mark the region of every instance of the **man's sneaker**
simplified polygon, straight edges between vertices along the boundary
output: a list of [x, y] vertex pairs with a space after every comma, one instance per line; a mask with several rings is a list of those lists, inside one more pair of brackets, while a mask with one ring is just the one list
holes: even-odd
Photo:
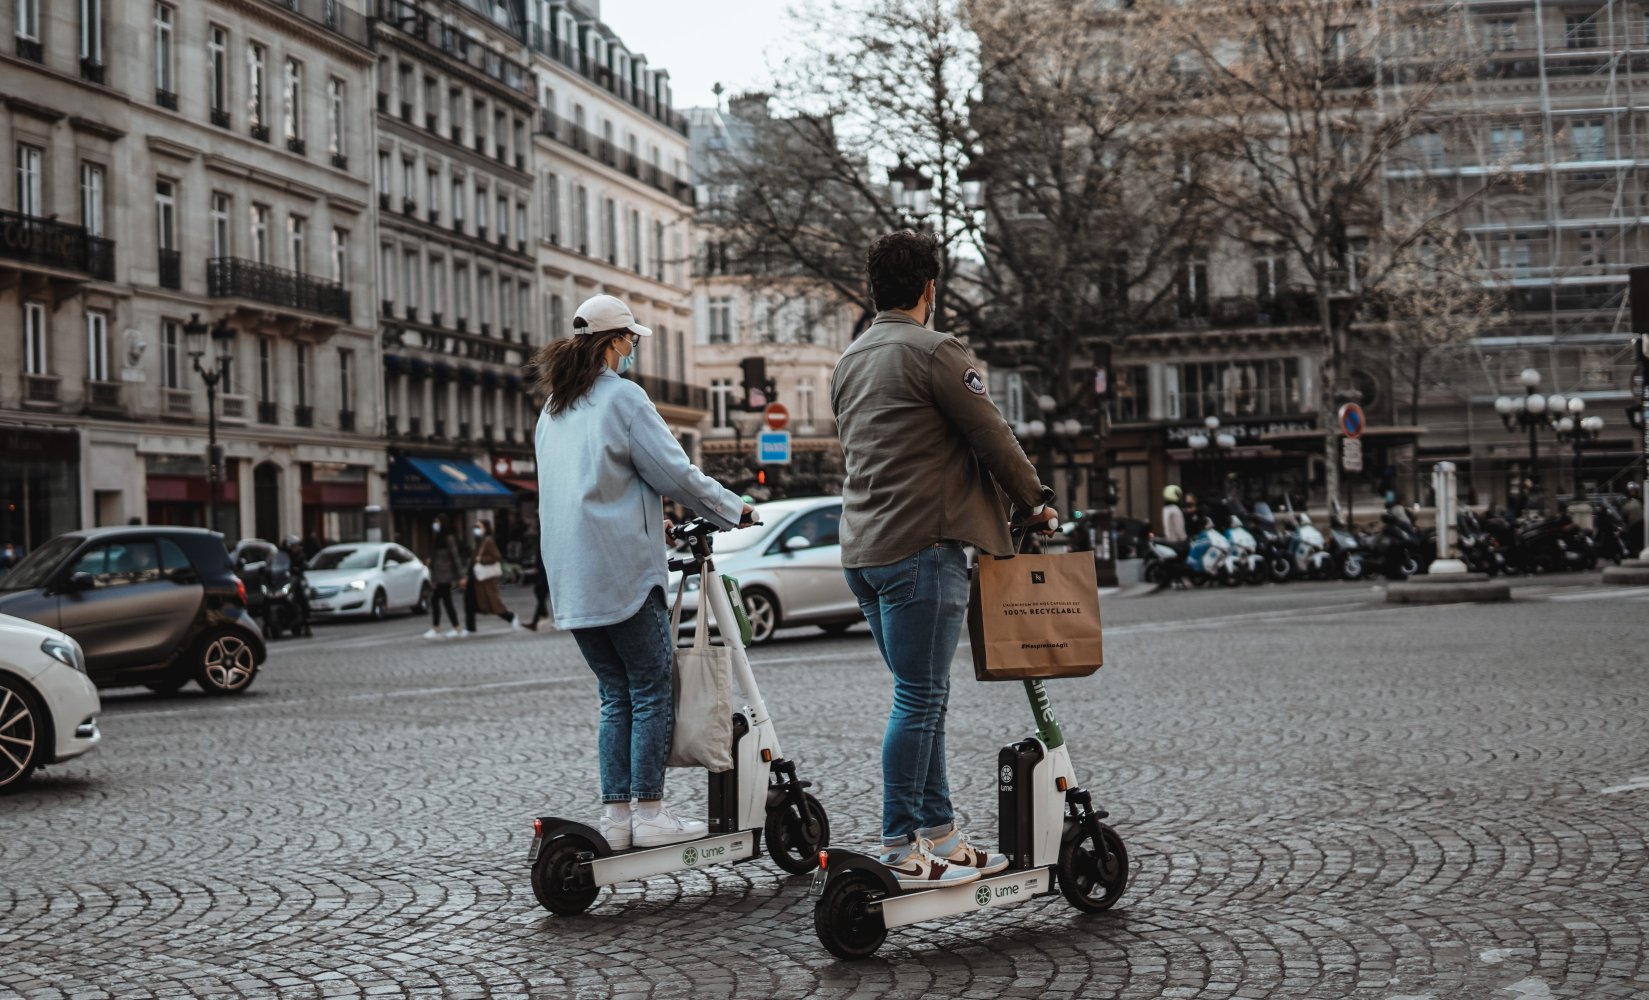
[[632, 810], [619, 817], [610, 816], [605, 811], [598, 825], [598, 830], [613, 851], [621, 851], [630, 849], [632, 845]]
[[701, 821], [681, 819], [675, 816], [665, 807], [660, 805], [655, 814], [645, 817], [640, 806], [632, 810], [632, 844], [638, 848], [651, 848], [701, 838], [707, 835], [707, 825]]
[[983, 876], [993, 875], [1007, 868], [1010, 860], [1003, 854], [989, 853], [974, 847], [968, 843], [957, 828], [947, 837], [932, 843], [931, 849], [933, 854], [951, 864], [975, 869]]
[[465, 629], [456, 633], [456, 637], [461, 638], [466, 638], [475, 634], [473, 630]]
[[517, 631], [521, 630], [525, 627], [521, 621], [518, 615], [512, 614], [510, 625], [512, 631]]
[[441, 634], [443, 638], [459, 638], [462, 634], [457, 628], [451, 628]]
[[975, 868], [959, 865], [933, 855], [931, 841], [920, 839], [911, 847], [905, 850], [884, 852], [880, 860], [894, 876], [902, 889], [926, 889], [965, 884], [980, 879], [980, 872]]
[[443, 634], [436, 628], [432, 627], [424, 633], [422, 637], [425, 639], [438, 639], [443, 637]]

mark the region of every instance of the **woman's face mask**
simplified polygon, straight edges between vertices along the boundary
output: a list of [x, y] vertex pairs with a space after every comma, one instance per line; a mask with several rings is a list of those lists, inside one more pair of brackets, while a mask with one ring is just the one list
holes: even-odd
[[637, 340], [634, 334], [621, 339], [629, 343], [629, 352], [620, 358], [617, 370], [621, 375], [633, 369], [635, 362], [635, 353], [637, 346]]
[[479, 539], [483, 537], [484, 533], [483, 529], [478, 526], [473, 529], [473, 536]]

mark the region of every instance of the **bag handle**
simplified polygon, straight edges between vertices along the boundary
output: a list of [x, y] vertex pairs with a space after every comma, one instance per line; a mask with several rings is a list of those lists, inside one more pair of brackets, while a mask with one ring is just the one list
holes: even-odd
[[678, 646], [681, 614], [687, 574], [684, 572], [678, 586], [671, 611], [670, 620], [670, 634], [672, 646]]
[[[695, 620], [695, 634], [692, 648], [696, 651], [703, 651], [710, 648], [708, 620], [712, 610], [708, 586], [709, 575], [715, 572], [713, 564], [707, 557], [701, 565], [700, 577], [701, 581], [699, 614]], [[683, 576], [683, 586], [686, 580]]]

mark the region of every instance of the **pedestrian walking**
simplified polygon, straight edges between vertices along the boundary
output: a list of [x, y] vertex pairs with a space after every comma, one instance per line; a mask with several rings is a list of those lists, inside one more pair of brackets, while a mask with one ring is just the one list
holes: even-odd
[[951, 664], [966, 616], [969, 591], [967, 546], [1002, 556], [1013, 551], [1002, 494], [1052, 528], [1058, 513], [1042, 506], [1039, 476], [998, 409], [966, 348], [953, 336], [930, 329], [941, 265], [934, 236], [906, 230], [881, 237], [869, 249], [866, 268], [877, 313], [871, 325], [840, 358], [832, 380], [831, 400], [846, 464], [840, 537], [845, 574], [893, 678], [893, 697], [883, 744], [882, 860], [903, 884], [965, 882], [1006, 868], [1006, 856], [972, 847], [956, 822], [946, 777], [945, 728]]
[[548, 603], [549, 595], [549, 586], [546, 567], [542, 558], [536, 558], [534, 562], [532, 587], [535, 600], [533, 616], [527, 627], [536, 630], [541, 622], [552, 617]]
[[489, 521], [481, 518], [473, 528], [474, 555], [467, 572], [464, 597], [465, 627], [461, 635], [473, 634], [477, 629], [476, 619], [478, 613], [493, 615], [508, 623], [514, 631], [524, 627], [519, 618], [506, 607], [500, 592], [500, 578], [502, 574], [502, 557], [492, 535], [492, 527]]
[[632, 368], [641, 339], [653, 335], [616, 296], [600, 295], [583, 302], [574, 317], [572, 337], [557, 336], [534, 357], [539, 392], [548, 399], [535, 429], [540, 492], [540, 535], [555, 626], [571, 631], [598, 684], [601, 706], [597, 742], [603, 811], [598, 830], [613, 848], [654, 847], [705, 836], [706, 823], [677, 816], [663, 804], [665, 768], [674, 722], [672, 663], [674, 645], [664, 593], [667, 576], [666, 538], [653, 532], [664, 523], [662, 494], [688, 504], [720, 528], [729, 529], [747, 521], [752, 509], [693, 465], [643, 389], [619, 376]]
[[[431, 529], [434, 549], [425, 564], [429, 567], [433, 590], [430, 601], [431, 627], [424, 634], [425, 639], [454, 638], [459, 636], [459, 618], [454, 605], [452, 593], [454, 585], [460, 582], [466, 565], [465, 554], [457, 531], [452, 530], [442, 517], [437, 516], [432, 520]], [[443, 633], [440, 628], [444, 608], [450, 629]]]

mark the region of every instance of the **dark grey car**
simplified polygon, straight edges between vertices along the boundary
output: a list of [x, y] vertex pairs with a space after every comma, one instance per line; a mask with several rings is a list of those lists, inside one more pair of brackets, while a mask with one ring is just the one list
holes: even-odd
[[207, 693], [236, 694], [249, 687], [267, 653], [262, 634], [246, 609], [246, 596], [219, 533], [194, 528], [125, 526], [61, 534], [30, 554], [0, 578], [0, 611], [56, 628], [78, 640], [86, 656], [88, 674], [99, 687], [144, 685], [161, 692], [173, 691], [194, 679]]

